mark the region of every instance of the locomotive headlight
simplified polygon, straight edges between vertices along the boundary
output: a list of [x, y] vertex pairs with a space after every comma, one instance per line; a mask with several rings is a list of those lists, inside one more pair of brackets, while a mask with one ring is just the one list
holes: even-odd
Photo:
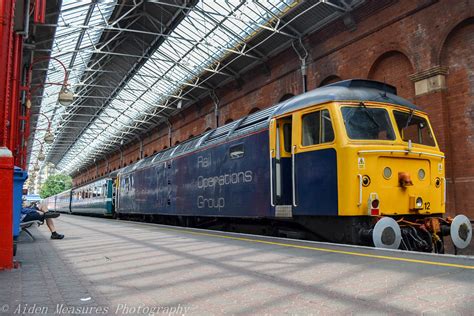
[[392, 175], [392, 171], [390, 167], [385, 167], [383, 171], [383, 177], [388, 180], [389, 179], [390, 179]]
[[419, 169], [418, 172], [418, 177], [420, 180], [424, 180], [426, 175], [425, 170], [423, 169]]
[[423, 199], [421, 197], [417, 197], [416, 201], [416, 205], [415, 203], [417, 209], [421, 209], [423, 206]]
[[368, 175], [364, 175], [362, 178], [362, 185], [365, 187], [369, 186], [371, 182], [371, 180], [369, 176]]
[[440, 186], [440, 182], [441, 184], [440, 178], [436, 178], [435, 180], [435, 184], [436, 188], [439, 188]]

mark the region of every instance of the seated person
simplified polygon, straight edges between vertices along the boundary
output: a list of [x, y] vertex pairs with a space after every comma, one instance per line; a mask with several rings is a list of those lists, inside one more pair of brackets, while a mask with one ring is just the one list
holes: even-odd
[[57, 218], [61, 214], [57, 213], [48, 212], [47, 206], [43, 202], [39, 208], [34, 203], [27, 207], [22, 207], [21, 212], [21, 221], [24, 222], [39, 220], [37, 221], [45, 221], [48, 227], [51, 232], [51, 239], [63, 239], [64, 235], [57, 233], [53, 222], [52, 218]]

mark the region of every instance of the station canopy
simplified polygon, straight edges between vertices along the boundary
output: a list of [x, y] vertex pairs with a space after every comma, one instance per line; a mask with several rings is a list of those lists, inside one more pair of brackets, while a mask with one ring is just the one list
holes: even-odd
[[[137, 140], [151, 129], [191, 105], [206, 97], [215, 97], [215, 89], [231, 82], [241, 83], [241, 75], [258, 66], [266, 67], [267, 59], [292, 46], [296, 47], [303, 37], [338, 19], [348, 28], [353, 21], [351, 11], [362, 4], [363, 0], [298, 1], [292, 0], [232, 1], [127, 0], [123, 1], [80, 1], [64, 0], [59, 4], [48, 1], [46, 24], [36, 25], [33, 55], [31, 99], [32, 107], [31, 135], [28, 146], [29, 154], [28, 166], [30, 173], [52, 164], [61, 172], [73, 175], [131, 142]], [[65, 107], [57, 101], [64, 80], [74, 95], [73, 102]], [[45, 137], [51, 132], [55, 141], [44, 142]]]

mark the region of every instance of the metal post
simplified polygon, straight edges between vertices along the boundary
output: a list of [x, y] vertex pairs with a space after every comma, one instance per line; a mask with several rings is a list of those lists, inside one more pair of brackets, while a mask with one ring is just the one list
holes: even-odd
[[13, 19], [12, 21], [14, 6], [12, 0], [0, 1], [0, 39], [1, 43], [0, 48], [0, 68], [0, 146], [8, 146], [9, 142], [9, 136], [11, 101], [10, 89], [11, 85], [11, 74], [13, 35]]
[[19, 130], [20, 94], [21, 76], [21, 72], [23, 42], [21, 36], [14, 34], [14, 42], [12, 76], [11, 99], [10, 127], [10, 145], [8, 146], [11, 150], [15, 157], [14, 161], [17, 166], [21, 166], [20, 155], [20, 147]]
[[5, 147], [0, 147], [0, 201], [2, 201], [0, 209], [0, 270], [13, 268], [13, 229], [12, 224], [13, 220], [13, 216], [12, 212], [13, 208], [13, 157], [10, 151]]

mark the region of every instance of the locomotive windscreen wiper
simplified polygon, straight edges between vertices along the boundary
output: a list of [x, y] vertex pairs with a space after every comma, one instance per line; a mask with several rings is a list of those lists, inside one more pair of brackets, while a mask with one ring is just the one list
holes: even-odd
[[364, 103], [365, 102], [360, 102], [359, 105], [360, 107], [361, 105], [364, 110], [364, 114], [365, 112], [368, 116], [379, 129], [380, 127], [380, 125], [373, 116], [371, 112], [369, 111]]
[[405, 126], [404, 129], [406, 129], [409, 125], [413, 117], [414, 113], [414, 111], [412, 110], [410, 110], [410, 114], [408, 118]]

